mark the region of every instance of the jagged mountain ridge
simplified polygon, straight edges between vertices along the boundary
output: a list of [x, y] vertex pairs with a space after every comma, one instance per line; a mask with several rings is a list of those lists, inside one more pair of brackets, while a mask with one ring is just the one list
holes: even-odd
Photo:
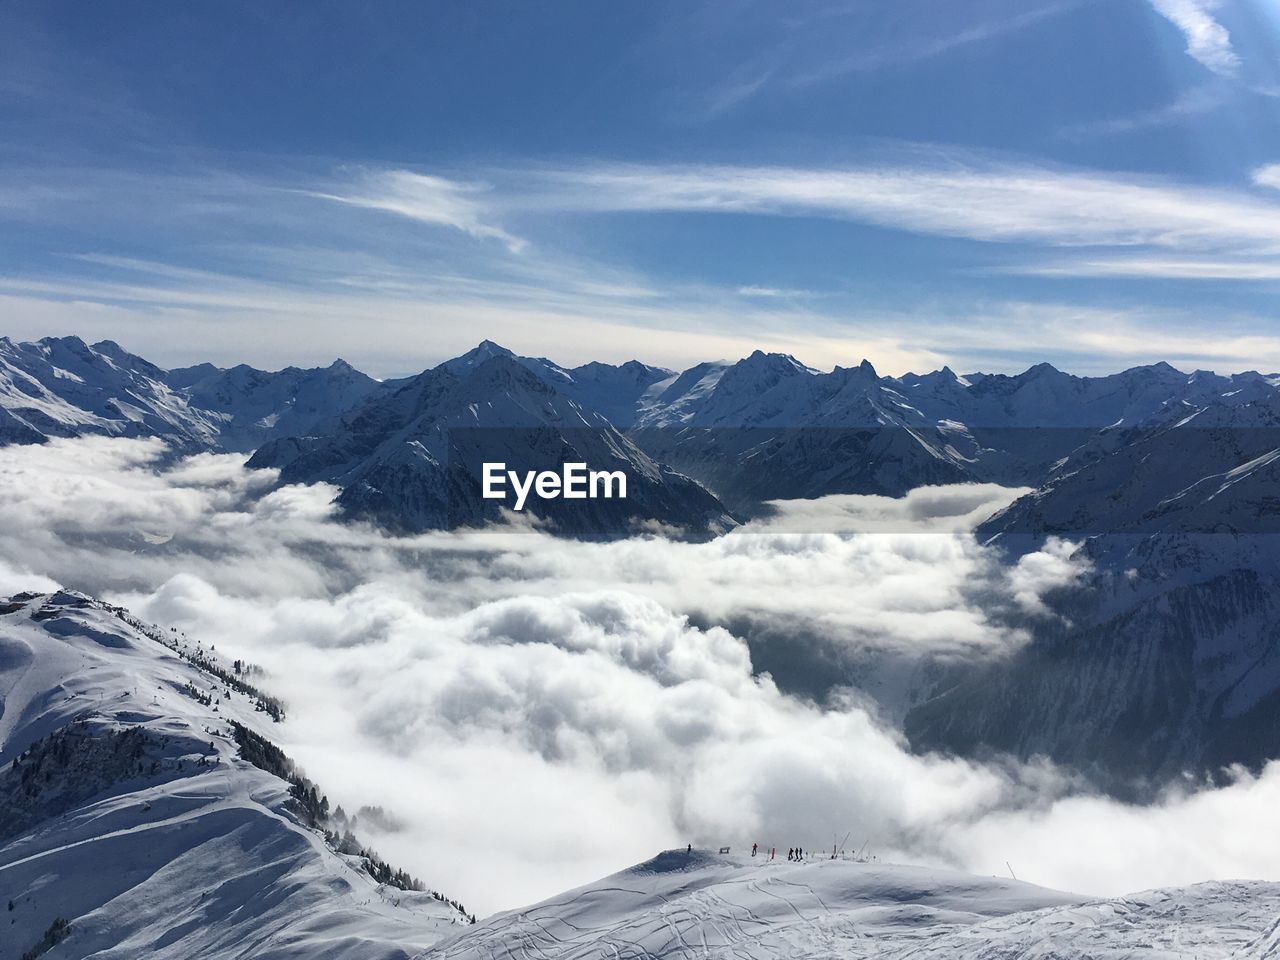
[[[975, 481], [1044, 487], [1041, 495], [1017, 506], [990, 534], [1013, 528], [1087, 532], [1091, 523], [1132, 527], [1134, 517], [1084, 515], [1056, 505], [1090, 499], [1100, 483], [1110, 493], [1136, 460], [1160, 482], [1141, 485], [1148, 491], [1162, 486], [1158, 465], [1176, 453], [1177, 471], [1164, 471], [1183, 485], [1142, 510], [1184, 518], [1193, 501], [1222, 513], [1224, 497], [1193, 496], [1169, 507], [1170, 495], [1218, 477], [1236, 500], [1251, 492], [1232, 472], [1249, 464], [1253, 486], [1266, 482], [1272, 446], [1232, 460], [1229, 450], [1205, 459], [1188, 458], [1175, 438], [1165, 441], [1177, 450], [1146, 457], [1153, 434], [1176, 427], [1203, 437], [1215, 420], [1219, 431], [1276, 420], [1280, 377], [1249, 372], [1225, 377], [1201, 371], [1185, 375], [1164, 362], [1103, 377], [1075, 377], [1041, 363], [1016, 376], [954, 373], [948, 368], [924, 375], [880, 376], [868, 362], [822, 374], [785, 355], [757, 352], [739, 361], [701, 364], [679, 373], [634, 362], [564, 368], [547, 359], [522, 357], [486, 340], [475, 349], [434, 369], [462, 377], [484, 362], [503, 361], [523, 367], [555, 393], [547, 420], [609, 434], [608, 445], [619, 448], [618, 432], [655, 462], [697, 480], [739, 514], [750, 514], [770, 499], [811, 498], [834, 493], [898, 495], [923, 484]], [[0, 339], [0, 442], [37, 442], [45, 437], [90, 434], [162, 437], [179, 449], [256, 450], [271, 443], [258, 463], [302, 462], [288, 474], [301, 479], [360, 480], [363, 490], [344, 494], [354, 513], [418, 529], [427, 513], [447, 513], [445, 497], [472, 493], [440, 484], [410, 491], [416, 448], [380, 452], [377, 469], [306, 470], [320, 445], [353, 453], [367, 444], [378, 416], [403, 428], [394, 411], [409, 385], [426, 375], [380, 384], [339, 361], [325, 369], [263, 372], [242, 365], [224, 370], [206, 364], [166, 371], [106, 341], [91, 346], [71, 336], [22, 345]], [[491, 415], [458, 426], [533, 427], [527, 405], [498, 404]], [[501, 399], [505, 384], [493, 383], [494, 397], [474, 391], [471, 401], [484, 406]], [[475, 503], [460, 505], [459, 516], [491, 516]], [[355, 415], [365, 405], [381, 413]], [[363, 437], [336, 436], [355, 428]]]
[[1075, 377], [1042, 363], [1016, 376], [973, 374], [959, 377], [947, 368], [924, 376], [880, 377], [869, 363], [819, 374], [789, 357], [756, 353], [738, 363], [681, 377], [638, 416], [635, 437], [644, 448], [703, 482], [734, 508], [748, 513], [761, 501], [839, 493], [869, 493], [898, 496], [921, 484], [971, 481], [1040, 486], [1054, 476], [1062, 461], [1106, 431], [1123, 431], [1133, 438], [1146, 428], [1216, 408], [1238, 417], [1252, 406], [1275, 402], [1280, 378], [1253, 373], [1222, 377], [1201, 371], [1188, 376], [1163, 363], [1102, 377]]
[[[639, 486], [627, 508], [588, 502], [535, 504], [530, 512], [573, 535], [616, 536], [653, 522], [688, 531], [721, 529], [775, 499], [804, 499], [846, 493], [898, 496], [920, 485], [976, 481], [1038, 488], [982, 528], [984, 539], [1007, 533], [1083, 535], [1096, 532], [1251, 531], [1277, 517], [1274, 474], [1280, 461], [1280, 377], [1250, 372], [1225, 377], [1199, 370], [1187, 375], [1162, 362], [1103, 377], [1075, 377], [1041, 363], [1016, 376], [940, 372], [883, 377], [868, 362], [822, 374], [785, 355], [759, 352], [734, 363], [704, 363], [679, 373], [635, 363], [564, 368], [545, 358], [521, 357], [490, 341], [419, 376], [379, 384], [340, 362], [321, 370], [190, 367], [167, 372], [107, 341], [90, 346], [74, 338], [47, 338], [32, 345], [0, 340], [0, 442], [36, 442], [48, 436], [95, 434], [163, 437], [178, 450], [258, 449], [254, 464], [282, 467], [284, 480], [337, 482], [344, 512], [406, 531], [493, 521], [498, 507], [479, 498], [478, 463], [481, 459], [530, 460], [529, 469], [577, 458], [599, 469], [611, 462], [635, 473]], [[545, 436], [482, 450], [479, 430], [542, 430]], [[464, 470], [449, 468], [444, 435], [452, 430]], [[451, 377], [470, 386], [433, 392], [423, 385]], [[507, 367], [504, 377], [475, 381], [476, 370]]]
[[622, 471], [628, 480], [627, 498], [573, 500], [540, 499], [529, 503], [529, 512], [562, 533], [591, 537], [627, 535], [652, 522], [699, 536], [731, 527], [733, 519], [706, 489], [645, 454], [603, 416], [556, 389], [544, 374], [487, 341], [471, 352], [380, 393], [346, 415], [322, 426], [313, 437], [282, 439], [262, 446], [248, 465], [279, 468], [281, 482], [330, 482], [343, 488], [337, 502], [348, 515], [409, 532], [472, 525], [499, 520], [513, 500], [482, 499], [482, 463], [504, 463], [517, 470], [553, 470], [565, 463], [587, 463], [592, 470]]
[[0, 443], [39, 443], [48, 438], [87, 435], [160, 438], [182, 451], [215, 450], [250, 452], [271, 437], [308, 432], [316, 423], [346, 409], [378, 387], [378, 382], [339, 360], [327, 368], [265, 372], [242, 365], [225, 370], [207, 364], [167, 371], [107, 340], [90, 345], [77, 337], [48, 337], [33, 343], [18, 343], [0, 337]]

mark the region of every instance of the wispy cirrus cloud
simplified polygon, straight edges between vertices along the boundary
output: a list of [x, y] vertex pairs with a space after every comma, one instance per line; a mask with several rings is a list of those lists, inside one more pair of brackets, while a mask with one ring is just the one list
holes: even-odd
[[737, 288], [736, 292], [739, 296], [751, 298], [780, 299], [806, 299], [815, 296], [814, 292], [808, 290], [755, 285], [745, 285]]
[[1041, 4], [1025, 10], [943, 25], [912, 16], [908, 9], [900, 19], [910, 28], [861, 46], [846, 44], [833, 56], [829, 46], [834, 31], [842, 37], [860, 36], [868, 25], [866, 4], [821, 4], [817, 9], [790, 11], [780, 24], [772, 24], [767, 50], [732, 69], [702, 98], [704, 107], [693, 114], [702, 120], [741, 106], [767, 90], [797, 91], [853, 75], [905, 68], [1013, 35], [1081, 5], [1081, 0]]
[[1186, 40], [1188, 54], [1212, 72], [1225, 76], [1235, 76], [1241, 67], [1241, 59], [1233, 48], [1229, 31], [1212, 15], [1220, 5], [1219, 0], [1150, 0], [1152, 7], [1182, 32]]
[[309, 191], [312, 196], [353, 206], [391, 213], [421, 222], [451, 227], [478, 238], [500, 240], [513, 252], [519, 252], [527, 246], [527, 241], [513, 235], [489, 220], [489, 215], [481, 199], [489, 189], [486, 185], [460, 182], [436, 175], [395, 169], [363, 171], [351, 182], [335, 188], [333, 192]]
[[1226, 89], [1232, 85], [1219, 80], [1184, 91], [1164, 105], [1130, 114], [1081, 124], [1073, 124], [1060, 130], [1057, 135], [1063, 140], [1085, 140], [1090, 138], [1122, 134], [1179, 124], [1222, 108], [1233, 95]]
[[690, 212], [838, 218], [907, 231], [988, 242], [1040, 244], [1050, 246], [1153, 247], [1173, 249], [1246, 249], [1280, 255], [1280, 204], [1246, 192], [1198, 187], [1160, 179], [1021, 165], [973, 162], [929, 166], [891, 165], [836, 169], [715, 166], [598, 166], [549, 174], [538, 202], [563, 209], [602, 212]]
[[[520, 351], [572, 363], [640, 358], [674, 368], [762, 348], [795, 354], [814, 366], [856, 363], [867, 356], [887, 372], [952, 366], [1013, 371], [1047, 357], [1084, 373], [1162, 359], [1221, 369], [1279, 368], [1280, 350], [1263, 309], [1215, 310], [1216, 330], [1170, 341], [1167, 333], [1203, 318], [1202, 307], [1170, 298], [1107, 304], [1091, 294], [1073, 305], [1056, 278], [1268, 282], [1280, 274], [1280, 196], [1267, 189], [1280, 179], [1271, 167], [1254, 172], [1254, 188], [1216, 189], [1170, 179], [1037, 165], [957, 151], [918, 148], [878, 162], [835, 168], [575, 163], [519, 169], [483, 166], [468, 175], [485, 189], [470, 189], [452, 172], [299, 167], [256, 178], [197, 171], [147, 177], [68, 171], [25, 175], [50, 195], [11, 216], [19, 222], [76, 221], [100, 232], [100, 240], [9, 267], [0, 278], [0, 298], [12, 336], [37, 338], [54, 331], [127, 341], [162, 363], [327, 363], [337, 354], [382, 377], [410, 373], [470, 348], [481, 333]], [[847, 222], [855, 244], [863, 226], [885, 231], [874, 243], [895, 243], [891, 230], [947, 240], [948, 276], [924, 259], [911, 296], [896, 303], [876, 299], [852, 273], [788, 262], [736, 262], [732, 238], [685, 258], [680, 276], [621, 266], [594, 240], [631, 229], [626, 217], [649, 212], [788, 219], [786, 238], [804, 237], [807, 219]], [[1008, 289], [1013, 273], [1056, 285], [1041, 295]], [[582, 226], [592, 249], [572, 249], [576, 217], [614, 220]], [[1098, 335], [1082, 353], [1081, 332], [1131, 330], [1122, 341]], [[507, 223], [534, 241], [514, 257]], [[117, 242], [132, 231], [149, 234], [146, 248]], [[406, 214], [405, 196], [432, 199]], [[192, 235], [194, 217], [216, 229]], [[992, 339], [1021, 345], [1015, 356]], [[63, 190], [72, 181], [79, 186], [73, 202]]]
[[795, 72], [788, 79], [794, 85], [805, 85], [833, 79], [847, 74], [867, 72], [924, 62], [960, 49], [988, 42], [1015, 33], [1066, 12], [1080, 4], [1063, 2], [1044, 5], [1007, 16], [970, 24], [952, 32], [915, 37], [897, 44], [883, 45]]

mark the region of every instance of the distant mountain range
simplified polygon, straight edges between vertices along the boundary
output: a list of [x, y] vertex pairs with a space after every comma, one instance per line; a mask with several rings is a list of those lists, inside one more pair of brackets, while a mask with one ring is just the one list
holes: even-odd
[[1039, 488], [986, 526], [983, 533], [1260, 532], [1276, 525], [1275, 473], [1280, 467], [1280, 376], [1250, 372], [1228, 376], [1199, 371], [1187, 375], [1162, 362], [1103, 377], [1075, 377], [1041, 363], [1016, 376], [938, 372], [881, 377], [868, 362], [822, 374], [785, 355], [757, 352], [740, 361], [703, 363], [679, 373], [634, 362], [562, 368], [548, 359], [521, 357], [491, 342], [413, 377], [379, 383], [340, 360], [326, 368], [268, 371], [206, 364], [166, 371], [106, 340], [93, 345], [69, 336], [22, 344], [0, 338], [0, 444], [88, 434], [162, 438], [179, 450], [257, 451], [251, 465], [277, 467], [286, 482], [328, 481], [344, 488], [338, 502], [348, 513], [405, 531], [471, 525], [497, 518], [497, 503], [479, 499], [478, 462], [497, 459], [537, 470], [573, 460], [624, 470], [636, 480], [627, 504], [538, 503], [532, 510], [562, 532], [582, 536], [624, 535], [651, 521], [679, 530], [713, 533], [756, 513], [766, 501], [851, 493], [898, 496], [920, 485], [974, 481]]

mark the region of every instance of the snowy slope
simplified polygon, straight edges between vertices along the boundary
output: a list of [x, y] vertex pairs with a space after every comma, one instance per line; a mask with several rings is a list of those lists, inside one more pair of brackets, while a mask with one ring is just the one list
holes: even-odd
[[217, 429], [211, 420], [164, 383], [164, 371], [106, 341], [91, 347], [74, 336], [18, 344], [0, 337], [0, 405], [7, 428], [0, 430], [0, 442], [38, 442], [46, 437], [64, 437], [88, 434], [129, 437], [162, 436], [184, 447], [209, 447], [216, 443]]
[[75, 594], [21, 595], [0, 605], [0, 902], [14, 907], [1, 915], [0, 957], [10, 960], [35, 945], [58, 917], [70, 922], [72, 934], [47, 957], [154, 958], [312, 957], [397, 958], [415, 953], [466, 920], [460, 911], [434, 897], [375, 883], [360, 858], [336, 854], [317, 830], [307, 828], [284, 780], [241, 759], [230, 733], [231, 720], [270, 736], [269, 715], [254, 708], [256, 699], [191, 662], [214, 657], [175, 636], [161, 644], [119, 611]]
[[1184, 402], [1130, 430], [1111, 430], [1062, 459], [1039, 491], [1013, 505], [983, 526], [983, 536], [1014, 533], [1274, 533], [1280, 531], [1280, 396], [1272, 395], [1237, 405], [1213, 404], [1201, 407]]
[[514, 960], [588, 960], [625, 957], [696, 958], [946, 958], [950, 960], [996, 960], [1000, 958], [1150, 958], [1156, 960], [1258, 956], [1274, 931], [1280, 884], [1218, 883], [1096, 902], [1009, 879], [976, 877], [947, 870], [823, 859], [802, 863], [677, 850], [534, 906], [494, 916], [427, 954], [453, 960], [502, 957]]

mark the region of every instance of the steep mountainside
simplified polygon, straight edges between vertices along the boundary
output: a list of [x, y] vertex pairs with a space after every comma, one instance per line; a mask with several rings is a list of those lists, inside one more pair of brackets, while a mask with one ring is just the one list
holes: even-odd
[[130, 437], [161, 436], [184, 448], [207, 448], [216, 445], [217, 429], [212, 420], [164, 382], [164, 371], [106, 341], [91, 347], [73, 336], [20, 344], [0, 337], [0, 408], [4, 413], [0, 436], [5, 442], [39, 442], [48, 437], [67, 437], [87, 434]]
[[[937, 685], [938, 694], [907, 713], [904, 727], [914, 747], [921, 750], [940, 749], [970, 755], [1002, 750], [1023, 759], [1044, 755], [1080, 770], [1116, 792], [1131, 793], [1176, 780], [1185, 772], [1210, 773], [1239, 762], [1256, 770], [1280, 750], [1280, 580], [1250, 570], [1234, 569], [1200, 582], [1174, 584], [1117, 610], [1105, 610], [1106, 586], [1068, 606], [1078, 622], [1047, 629], [1008, 662], [956, 667]], [[1101, 608], [1099, 616], [1089, 617], [1090, 606]]]
[[899, 495], [916, 486], [963, 481], [972, 477], [965, 454], [956, 449], [973, 443], [951, 424], [935, 424], [910, 405], [898, 391], [879, 378], [869, 363], [820, 375], [788, 356], [758, 352], [711, 375], [695, 368], [649, 402], [631, 435], [650, 453], [703, 482], [734, 509], [750, 513], [765, 500], [807, 498], [836, 493]]
[[328, 803], [268, 740], [279, 705], [251, 687], [214, 653], [138, 622], [123, 611], [71, 593], [17, 596], [0, 602], [0, 902], [9, 906], [0, 916], [0, 958], [14, 960], [47, 937], [61, 941], [49, 958], [138, 958], [405, 958], [469, 921], [462, 910], [430, 892], [414, 891], [410, 878], [366, 854], [328, 809]]
[[1018, 501], [983, 527], [983, 537], [1017, 533], [1124, 534], [1224, 533], [1249, 534], [1280, 532], [1280, 397], [1274, 394], [1237, 405], [1214, 404], [1200, 407], [1185, 405], [1130, 429], [1117, 428], [1098, 435], [1058, 463], [1037, 493]]

